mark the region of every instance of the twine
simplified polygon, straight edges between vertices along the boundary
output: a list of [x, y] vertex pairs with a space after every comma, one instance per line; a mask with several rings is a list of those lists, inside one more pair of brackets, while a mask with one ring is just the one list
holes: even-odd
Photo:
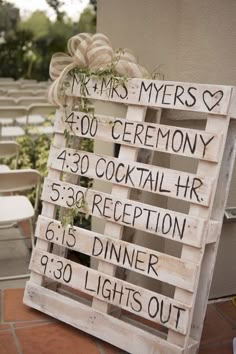
[[52, 56], [49, 69], [49, 73], [52, 80], [54, 80], [48, 92], [48, 99], [50, 103], [58, 105], [64, 105], [65, 99], [61, 92], [65, 78], [70, 71], [76, 68], [88, 68], [95, 71], [96, 69], [103, 70], [109, 67], [113, 63], [115, 63], [115, 70], [119, 76], [134, 78], [134, 77], [139, 78], [148, 77], [149, 73], [145, 68], [137, 63], [137, 60], [133, 53], [128, 49], [124, 49], [118, 54], [112, 48], [109, 39], [103, 34], [97, 34], [93, 35], [88, 33], [83, 33], [72, 37], [68, 40], [67, 47], [69, 54], [61, 52], [56, 53]]

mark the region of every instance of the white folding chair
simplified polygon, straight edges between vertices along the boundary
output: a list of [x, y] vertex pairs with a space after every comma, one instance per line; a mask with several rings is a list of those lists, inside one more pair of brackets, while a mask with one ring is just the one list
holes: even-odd
[[2, 97], [0, 97], [0, 106], [15, 106], [16, 104], [16, 99], [12, 97], [4, 96]]
[[9, 82], [10, 81], [11, 82], [15, 80], [11, 77], [1, 77], [0, 79], [0, 83], [3, 82]]
[[[17, 142], [13, 141], [0, 141], [0, 158], [8, 158], [15, 157], [14, 169], [16, 169], [18, 164], [18, 159], [20, 146]], [[0, 172], [6, 171], [10, 170], [9, 166], [4, 164], [0, 164]]]
[[46, 134], [50, 135], [54, 133], [53, 124], [53, 119], [55, 112], [57, 108], [56, 106], [48, 103], [36, 103], [29, 106], [29, 113], [28, 111], [29, 116], [34, 115], [40, 115], [42, 116], [49, 121], [49, 125], [47, 126], [38, 126], [34, 128], [30, 128], [29, 130], [29, 134], [33, 135], [42, 134]]
[[[5, 229], [11, 227], [15, 224], [18, 224], [23, 221], [28, 221], [29, 231], [32, 244], [34, 248], [34, 224], [37, 212], [41, 180], [41, 176], [38, 171], [30, 169], [26, 170], [13, 170], [5, 172], [0, 172], [0, 194], [1, 192], [0, 201], [0, 228]], [[32, 205], [29, 199], [23, 195], [15, 195], [35, 187], [36, 191], [36, 195], [34, 207]], [[18, 279], [28, 277], [28, 273], [27, 274], [19, 275], [0, 277], [0, 281], [3, 280]], [[1, 242], [6, 242], [16, 240], [27, 240], [26, 236], [21, 238], [1, 239]], [[6, 193], [13, 193], [13, 195], [6, 195]]]
[[32, 104], [43, 103], [48, 103], [48, 99], [47, 99], [46, 95], [41, 95], [43, 96], [36, 96], [38, 97], [30, 96], [24, 96], [14, 99], [16, 100], [16, 104], [20, 106], [28, 106]]
[[21, 106], [0, 106], [0, 138], [3, 139], [13, 139], [17, 137], [25, 135], [25, 134], [24, 130], [20, 127], [15, 126], [11, 126], [14, 124], [16, 118], [23, 115], [27, 115], [27, 107]]
[[44, 96], [46, 93], [46, 89], [42, 89], [40, 88], [36, 90], [28, 89], [9, 89], [7, 92], [7, 96], [10, 97], [17, 97], [19, 98], [25, 96], [31, 96], [35, 97], [40, 96]]
[[44, 113], [43, 115], [39, 110], [35, 109], [33, 113], [31, 107], [32, 105], [37, 107], [42, 105], [46, 105], [48, 108], [48, 104], [46, 96], [42, 97], [34, 97], [30, 96], [32, 97], [22, 97], [18, 99], [17, 98], [17, 103], [20, 107], [22, 105], [27, 107], [28, 109], [27, 115], [16, 118], [16, 122], [17, 124], [26, 126], [31, 125], [42, 125], [45, 121]]

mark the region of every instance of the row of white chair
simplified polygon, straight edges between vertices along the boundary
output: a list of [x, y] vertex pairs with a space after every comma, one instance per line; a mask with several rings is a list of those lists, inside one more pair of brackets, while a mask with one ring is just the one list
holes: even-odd
[[36, 97], [41, 96], [45, 96], [46, 98], [47, 93], [47, 89], [43, 88], [25, 89], [9, 89], [1, 88], [0, 86], [0, 96], [13, 97], [31, 96]]
[[[16, 141], [0, 141], [0, 159], [5, 159], [14, 158], [14, 169], [17, 169], [18, 165], [18, 161], [20, 146]], [[4, 164], [0, 164], [0, 172], [7, 171], [11, 170], [10, 169], [8, 165]]]
[[27, 106], [31, 104], [38, 103], [48, 103], [47, 97], [45, 96], [38, 96], [34, 97], [30, 96], [25, 96], [15, 97], [1, 96], [0, 99], [0, 106]]
[[[16, 137], [25, 135], [25, 129], [27, 129], [29, 134], [53, 134], [53, 128], [52, 126], [53, 122], [53, 116], [57, 107], [47, 103], [36, 103], [28, 106], [0, 106], [0, 138], [5, 139], [16, 138]], [[46, 119], [48, 119], [48, 126], [42, 126]], [[36, 129], [31, 126], [37, 126], [37, 129]]]
[[[27, 224], [25, 229], [29, 232], [20, 237], [7, 239], [1, 238], [1, 242], [7, 242], [15, 240], [24, 240], [27, 244], [27, 241], [31, 240], [30, 248], [34, 248], [34, 232], [35, 222], [38, 211], [39, 197], [41, 185], [41, 175], [37, 170], [29, 169], [19, 169], [10, 170], [9, 168], [5, 169], [0, 167], [0, 232], [5, 235], [3, 230], [17, 226], [18, 228], [23, 222]], [[7, 157], [15, 157], [16, 161], [16, 168], [17, 166], [17, 161], [19, 153], [19, 146], [16, 142], [8, 141], [4, 142], [0, 141], [0, 158]], [[32, 189], [33, 187], [36, 192], [34, 207], [30, 201], [22, 192]], [[0, 281], [25, 278], [29, 276], [28, 272], [27, 274], [20, 274], [0, 277]]]
[[29, 82], [31, 83], [20, 81], [0, 81], [0, 88], [4, 88], [9, 89], [9, 88], [22, 89], [31, 89], [40, 88], [44, 89], [48, 87], [50, 83], [51, 82]]

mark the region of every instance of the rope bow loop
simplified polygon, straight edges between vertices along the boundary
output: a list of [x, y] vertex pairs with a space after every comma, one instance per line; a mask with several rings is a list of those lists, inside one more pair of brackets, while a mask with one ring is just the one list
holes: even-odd
[[61, 52], [56, 53], [52, 56], [49, 69], [49, 73], [52, 80], [54, 81], [48, 91], [48, 99], [50, 103], [60, 106], [65, 104], [65, 98], [62, 93], [63, 83], [68, 73], [75, 68], [82, 68], [80, 69], [88, 68], [92, 70], [105, 70], [113, 65], [115, 71], [118, 75], [132, 78], [137, 77], [139, 78], [148, 76], [148, 72], [145, 68], [138, 64], [135, 55], [128, 49], [118, 51], [114, 51], [108, 38], [103, 34], [98, 33], [93, 35], [88, 33], [82, 33], [72, 37], [68, 40], [67, 47], [69, 54]]

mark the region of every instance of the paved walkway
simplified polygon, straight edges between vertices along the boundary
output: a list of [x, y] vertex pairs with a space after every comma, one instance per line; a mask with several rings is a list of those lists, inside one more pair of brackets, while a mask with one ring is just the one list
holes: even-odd
[[[24, 289], [1, 289], [0, 305], [1, 313], [0, 322], [0, 354], [120, 354], [124, 352], [108, 344], [41, 313], [26, 306], [22, 303]], [[232, 342], [234, 337], [236, 337], [236, 310], [231, 301], [226, 301], [208, 305], [207, 315], [206, 317], [200, 350], [199, 354], [232, 354]]]

